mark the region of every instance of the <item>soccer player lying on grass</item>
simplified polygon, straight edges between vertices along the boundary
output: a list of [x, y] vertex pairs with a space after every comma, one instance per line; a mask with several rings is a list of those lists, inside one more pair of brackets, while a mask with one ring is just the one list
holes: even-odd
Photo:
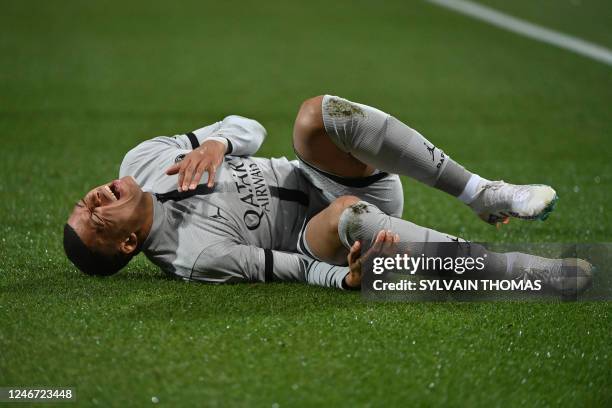
[[[489, 181], [465, 169], [417, 132], [392, 116], [369, 106], [328, 95], [307, 99], [300, 108], [295, 123], [293, 141], [298, 160], [251, 157], [263, 142], [266, 131], [257, 121], [231, 115], [222, 121], [187, 134], [149, 139], [128, 152], [120, 166], [120, 179], [93, 189], [74, 208], [64, 229], [64, 245], [67, 256], [83, 272], [93, 275], [110, 275], [120, 270], [140, 251], [167, 273], [186, 279], [214, 283], [300, 281], [318, 285], [346, 288], [360, 288], [363, 257], [373, 255], [368, 249], [401, 245], [416, 253], [426, 242], [457, 242], [458, 238], [402, 220], [403, 193], [398, 174], [409, 176], [458, 198], [473, 209], [480, 218], [491, 224], [507, 221], [509, 217], [531, 220], [547, 218], [557, 198], [555, 190], [545, 185], [514, 185], [499, 181]], [[505, 279], [541, 279], [544, 285], [561, 290], [569, 270], [578, 268], [583, 278], [571, 284], [579, 289], [590, 283], [591, 265], [578, 259], [550, 259], [519, 253], [498, 253], [488, 252], [488, 270]]]

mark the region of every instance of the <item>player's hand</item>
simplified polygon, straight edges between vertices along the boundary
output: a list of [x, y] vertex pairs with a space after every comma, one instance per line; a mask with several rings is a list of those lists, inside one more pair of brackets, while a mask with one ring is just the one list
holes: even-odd
[[389, 230], [381, 230], [377, 235], [372, 247], [362, 255], [361, 252], [361, 241], [356, 241], [351, 248], [347, 257], [349, 268], [349, 273], [344, 277], [346, 285], [352, 288], [357, 288], [361, 287], [362, 269], [363, 264], [369, 260], [377, 256], [389, 256], [393, 254], [396, 246], [400, 239], [399, 235]]
[[204, 172], [208, 172], [208, 187], [213, 187], [215, 176], [217, 169], [222, 162], [226, 151], [226, 146], [221, 142], [214, 140], [206, 140], [197, 148], [185, 156], [182, 161], [173, 165], [166, 170], [167, 175], [179, 174], [178, 181], [178, 191], [182, 191], [193, 190], [197, 187]]

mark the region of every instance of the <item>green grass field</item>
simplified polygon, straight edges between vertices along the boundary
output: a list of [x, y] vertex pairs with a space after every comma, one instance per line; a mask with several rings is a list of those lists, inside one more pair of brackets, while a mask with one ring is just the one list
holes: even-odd
[[[88, 278], [75, 270], [63, 256], [60, 231], [73, 203], [91, 187], [116, 177], [123, 154], [139, 141], [158, 135], [183, 133], [234, 113], [258, 119], [269, 131], [260, 156], [293, 156], [290, 139], [294, 116], [303, 98], [328, 92], [382, 108], [416, 128], [460, 162], [485, 177], [520, 183], [546, 183], [555, 187], [561, 198], [556, 212], [544, 223], [513, 222], [499, 231], [479, 221], [464, 205], [412, 181], [405, 181], [405, 217], [417, 223], [479, 241], [524, 242], [610, 242], [612, 73], [611, 67], [493, 27], [424, 2], [315, 1], [307, 2], [68, 2], [4, 1], [0, 18], [0, 218], [0, 386], [73, 386], [80, 406], [148, 406], [156, 396], [163, 406], [435, 406], [609, 406], [612, 402], [611, 303], [365, 303], [358, 294], [296, 284], [211, 286], [168, 280], [141, 256], [120, 274], [107, 279]], [[609, 1], [505, 2], [490, 0], [485, 3], [535, 22], [612, 47]]]

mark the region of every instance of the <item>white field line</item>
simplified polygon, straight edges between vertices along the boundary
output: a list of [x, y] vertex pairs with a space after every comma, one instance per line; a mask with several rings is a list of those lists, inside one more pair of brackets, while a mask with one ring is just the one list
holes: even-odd
[[608, 65], [612, 66], [612, 50], [599, 45], [528, 22], [479, 4], [464, 0], [426, 0], [431, 3], [454, 10], [458, 12], [486, 22], [490, 24], [542, 42], [548, 43], [601, 62]]

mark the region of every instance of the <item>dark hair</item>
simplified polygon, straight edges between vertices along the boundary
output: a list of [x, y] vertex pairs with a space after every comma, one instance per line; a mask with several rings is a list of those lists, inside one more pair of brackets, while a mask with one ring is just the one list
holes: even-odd
[[104, 276], [108, 276], [116, 273], [124, 267], [131, 259], [133, 255], [126, 255], [119, 253], [112, 255], [106, 255], [91, 249], [84, 243], [73, 228], [69, 225], [65, 223], [63, 241], [65, 253], [72, 263], [81, 271], [89, 275]]

